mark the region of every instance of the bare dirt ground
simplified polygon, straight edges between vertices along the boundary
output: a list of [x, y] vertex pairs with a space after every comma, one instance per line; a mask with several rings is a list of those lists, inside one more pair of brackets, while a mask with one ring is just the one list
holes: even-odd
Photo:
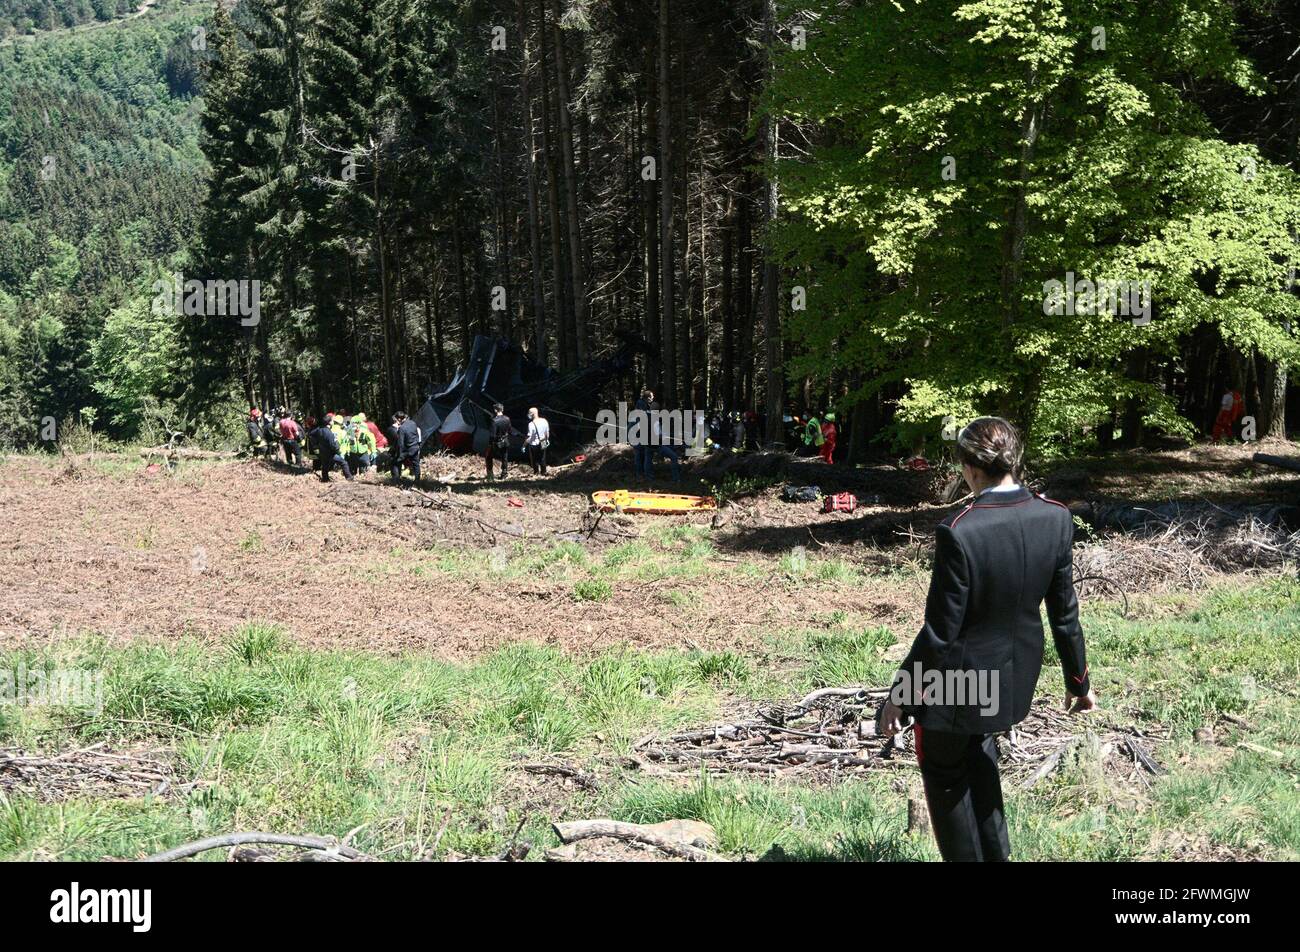
[[[427, 457], [423, 494], [400, 491], [372, 473], [355, 482], [320, 483], [313, 475], [258, 461], [185, 462], [172, 474], [127, 455], [71, 458], [9, 457], [0, 462], [0, 503], [13, 544], [0, 551], [5, 593], [0, 605], [0, 644], [13, 645], [94, 632], [112, 639], [222, 636], [243, 622], [272, 622], [303, 645], [388, 651], [412, 650], [460, 660], [520, 638], [589, 651], [617, 644], [745, 649], [780, 630], [822, 623], [832, 612], [905, 631], [918, 622], [924, 595], [924, 559], [934, 525], [954, 504], [941, 503], [942, 475], [905, 472], [889, 462], [856, 469], [759, 454], [692, 463], [682, 492], [705, 491], [733, 476], [760, 480], [712, 516], [594, 516], [588, 512], [591, 491], [634, 485], [627, 449], [604, 448], [541, 479], [528, 474], [487, 485], [479, 458]], [[1039, 484], [1079, 510], [1180, 501], [1284, 512], [1300, 500], [1300, 475], [1251, 464], [1252, 451], [1300, 456], [1292, 444], [1209, 447], [1127, 454], [1049, 470]], [[716, 548], [708, 571], [681, 577], [617, 580], [605, 600], [583, 601], [544, 567], [522, 578], [451, 568], [426, 570], [440, 552], [523, 552], [564, 540], [578, 543], [597, 560], [612, 546], [645, 536], [649, 525], [700, 524]], [[820, 515], [817, 505], [783, 503], [781, 483], [818, 484], [823, 492], [852, 491], [873, 503], [852, 514]], [[781, 560], [801, 545], [811, 559], [839, 559], [861, 570], [851, 583], [817, 580], [791, 585]], [[1201, 574], [1232, 570], [1203, 556], [1209, 542], [1196, 535], [1182, 548], [1202, 554], [1197, 569], [1165, 573], [1164, 585], [1195, 587]], [[1266, 568], [1287, 557], [1290, 527], [1242, 544]], [[1117, 578], [1097, 590], [1105, 598], [1124, 585], [1118, 536], [1101, 560]], [[1128, 559], [1139, 567], [1153, 561], [1146, 550]]]

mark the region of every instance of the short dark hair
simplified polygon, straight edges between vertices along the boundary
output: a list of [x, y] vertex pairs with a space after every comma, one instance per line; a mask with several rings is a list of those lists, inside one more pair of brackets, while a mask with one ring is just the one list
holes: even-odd
[[495, 413], [500, 414], [504, 414], [504, 406], [500, 403], [496, 403], [493, 408]]
[[993, 476], [1001, 476], [1009, 473], [1018, 477], [1023, 454], [1023, 444], [1019, 433], [1011, 423], [999, 417], [978, 417], [962, 429], [957, 437], [957, 453], [960, 461]]

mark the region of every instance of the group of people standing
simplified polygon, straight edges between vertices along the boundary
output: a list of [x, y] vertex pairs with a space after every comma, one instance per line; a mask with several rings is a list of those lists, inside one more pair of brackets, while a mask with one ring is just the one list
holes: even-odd
[[520, 433], [506, 414], [502, 404], [496, 403], [493, 407], [493, 417], [489, 430], [489, 440], [485, 455], [487, 481], [493, 481], [493, 462], [500, 462], [500, 478], [507, 478], [509, 455], [514, 437], [521, 435], [534, 475], [547, 476], [547, 454], [551, 441], [549, 422], [536, 407], [528, 409], [528, 424], [526, 433]]
[[639, 438], [630, 438], [633, 451], [635, 476], [654, 480], [654, 461], [661, 455], [670, 461], [673, 482], [681, 482], [681, 461], [685, 447], [673, 441], [673, 435], [660, 429], [658, 414], [661, 408], [652, 391], [646, 388], [634, 404], [634, 410], [646, 414], [645, 420], [650, 421], [649, 431], [640, 434]]
[[245, 423], [251, 453], [271, 458], [277, 445], [282, 449], [285, 464], [303, 467], [304, 442], [313, 459], [313, 467], [323, 482], [330, 482], [330, 473], [337, 469], [349, 480], [377, 465], [380, 451], [387, 449], [392, 479], [399, 482], [403, 468], [409, 470], [416, 481], [420, 476], [420, 452], [424, 435], [403, 410], [393, 415], [391, 425], [386, 433], [363, 413], [351, 415], [342, 412], [326, 413], [319, 421], [313, 415], [299, 421], [288, 409], [278, 407], [265, 413], [257, 408], [251, 408]]
[[826, 463], [832, 463], [838, 437], [838, 429], [835, 412], [827, 411], [820, 419], [814, 414], [810, 414], [806, 421], [797, 416], [792, 418], [792, 422], [803, 445], [805, 455], [817, 455]]
[[[351, 415], [343, 412], [327, 413], [319, 420], [312, 415], [300, 420], [287, 408], [277, 407], [265, 413], [258, 408], [250, 409], [245, 425], [252, 455], [270, 458], [278, 447], [282, 450], [285, 463], [303, 468], [304, 442], [313, 459], [313, 468], [323, 482], [331, 482], [331, 473], [338, 469], [348, 481], [378, 465], [380, 451], [386, 451], [392, 480], [399, 483], [404, 469], [418, 482], [421, 468], [420, 458], [425, 435], [415, 421], [402, 410], [395, 413], [386, 432], [362, 413]], [[500, 478], [506, 477], [511, 442], [514, 436], [521, 435], [535, 474], [546, 475], [550, 432], [549, 423], [536, 408], [530, 408], [527, 433], [518, 434], [501, 404], [495, 404], [486, 454], [488, 480], [493, 479], [493, 462], [500, 461]]]

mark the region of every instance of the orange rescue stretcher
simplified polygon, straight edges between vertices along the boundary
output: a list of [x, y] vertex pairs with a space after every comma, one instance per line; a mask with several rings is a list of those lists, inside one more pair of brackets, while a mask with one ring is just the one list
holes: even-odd
[[716, 498], [709, 496], [681, 495], [616, 490], [593, 492], [592, 502], [603, 511], [641, 512], [659, 514], [674, 514], [717, 510]]

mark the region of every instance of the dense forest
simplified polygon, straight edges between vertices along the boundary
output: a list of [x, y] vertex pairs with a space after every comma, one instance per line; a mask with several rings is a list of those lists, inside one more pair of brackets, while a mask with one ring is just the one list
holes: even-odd
[[129, 13], [137, 9], [137, 0], [0, 0], [0, 39], [12, 34], [26, 34], [36, 30], [53, 30], [63, 27], [70, 27], [96, 20], [108, 21]]
[[[1300, 21], [1288, 0], [1157, 0], [1144, 4], [1074, 0], [711, 2], [676, 0], [241, 0], [0, 48], [0, 441], [36, 441], [41, 419], [89, 420], [125, 439], [164, 419], [207, 433], [247, 402], [387, 410], [418, 405], [430, 384], [450, 378], [475, 333], [503, 334], [561, 370], [601, 359], [631, 335], [644, 342], [636, 373], [672, 406], [764, 410], [774, 439], [783, 407], [839, 410], [854, 453], [939, 441], [945, 420], [996, 410], [1021, 422], [1041, 452], [1203, 433], [1228, 387], [1242, 391], [1260, 436], [1284, 434], [1300, 304], [1295, 278], [1300, 215]], [[260, 283], [259, 319], [181, 316], [156, 307], [154, 282], [163, 277]], [[1080, 282], [1068, 308], [1048, 306], [1048, 285], [1071, 281], [1142, 288], [1142, 319], [1097, 306]]]
[[[40, 439], [44, 420], [110, 427], [125, 436], [136, 435], [146, 407], [177, 398], [176, 369], [139, 337], [130, 306], [148, 290], [151, 270], [165, 266], [194, 239], [205, 164], [197, 143], [199, 102], [193, 98], [195, 77], [167, 67], [179, 47], [187, 50], [193, 24], [180, 15], [74, 34], [0, 47], [0, 442], [23, 444]], [[149, 329], [156, 340], [176, 329]], [[128, 358], [122, 348], [128, 343], [141, 352]]]

